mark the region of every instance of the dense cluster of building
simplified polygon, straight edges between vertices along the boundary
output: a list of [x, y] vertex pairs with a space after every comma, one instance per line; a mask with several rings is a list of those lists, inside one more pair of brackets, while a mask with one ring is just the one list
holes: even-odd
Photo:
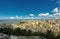
[[34, 32], [39, 32], [40, 31], [44, 33], [48, 31], [46, 30], [52, 30], [54, 32], [56, 33], [54, 34], [59, 33], [60, 33], [60, 20], [24, 20], [26, 21], [21, 21], [17, 24], [0, 24], [0, 29], [1, 27], [5, 28], [3, 27], [9, 28], [7, 27], [16, 28], [18, 27], [22, 29], [30, 30]]
[[60, 32], [60, 20], [28, 20], [26, 21], [22, 21], [18, 24], [10, 24], [15, 28], [17, 28], [18, 27], [22, 29], [31, 30], [34, 32], [39, 32], [37, 31], [46, 32], [48, 30], [52, 30], [53, 32], [58, 33]]

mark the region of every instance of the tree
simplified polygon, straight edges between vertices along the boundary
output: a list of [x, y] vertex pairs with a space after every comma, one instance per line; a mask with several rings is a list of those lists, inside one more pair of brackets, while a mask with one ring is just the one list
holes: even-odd
[[22, 34], [23, 36], [27, 36], [27, 32], [26, 29], [22, 29]]
[[31, 36], [31, 32], [32, 34], [31, 30], [28, 30], [27, 32], [27, 36]]
[[46, 38], [49, 39], [55, 39], [55, 37], [54, 33], [50, 30], [48, 30], [46, 34]]
[[3, 28], [0, 28], [0, 33], [4, 32], [3, 31]]
[[20, 28], [16, 28], [13, 32], [13, 35], [17, 35], [17, 36], [21, 35], [21, 29]]
[[4, 34], [11, 35], [13, 30], [12, 28], [4, 28], [3, 31]]
[[57, 34], [56, 39], [60, 39], [60, 33], [58, 33], [58, 36]]

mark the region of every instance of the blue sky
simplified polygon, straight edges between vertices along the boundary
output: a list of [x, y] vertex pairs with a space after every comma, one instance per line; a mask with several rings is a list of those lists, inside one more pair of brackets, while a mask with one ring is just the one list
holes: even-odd
[[[35, 18], [33, 17], [38, 17], [39, 14], [47, 14], [51, 15], [54, 14], [56, 12], [53, 13], [52, 10], [56, 8], [60, 8], [59, 7], [60, 2], [59, 4], [60, 1], [58, 0], [0, 0], [0, 19], [5, 19], [9, 18], [13, 19], [14, 18], [19, 18], [17, 17], [21, 18], [19, 17], [24, 18], [28, 17], [28, 18], [30, 17]], [[41, 17], [41, 16], [40, 15], [40, 17]]]

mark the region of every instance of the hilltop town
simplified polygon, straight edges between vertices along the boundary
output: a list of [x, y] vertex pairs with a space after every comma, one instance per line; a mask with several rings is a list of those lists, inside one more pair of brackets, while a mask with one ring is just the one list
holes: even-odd
[[23, 36], [40, 36], [40, 38], [42, 38], [46, 39], [44, 38], [49, 39], [53, 39], [51, 38], [56, 39], [60, 39], [60, 20], [58, 19], [52, 19], [54, 20], [50, 19], [52, 20], [20, 20], [19, 22], [15, 23], [9, 23], [11, 24], [7, 23], [4, 23], [0, 24], [0, 36], [3, 35], [3, 37], [6, 33], [7, 37], [14, 36], [18, 36], [16, 37]]
[[51, 30], [56, 33], [59, 33], [60, 31], [60, 20], [23, 20], [25, 21], [21, 21], [17, 24], [12, 23], [14, 24], [0, 24], [1, 29], [2, 27], [5, 28], [3, 27], [7, 28], [10, 27], [14, 29], [15, 28], [19, 28], [23, 29], [30, 30], [33, 32], [39, 32], [40, 31], [44, 33], [48, 31], [46, 30]]

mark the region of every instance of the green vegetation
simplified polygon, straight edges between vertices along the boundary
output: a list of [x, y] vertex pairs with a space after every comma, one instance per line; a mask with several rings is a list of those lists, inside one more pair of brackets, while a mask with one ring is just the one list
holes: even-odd
[[27, 31], [26, 29], [22, 29], [18, 28], [14, 29], [10, 28], [0, 28], [0, 33], [4, 33], [5, 34], [10, 35], [23, 36], [38, 36], [45, 37], [47, 39], [60, 39], [60, 35], [59, 33], [56, 37], [54, 34], [51, 30], [47, 30], [47, 33], [35, 32], [33, 32], [30, 30]]

